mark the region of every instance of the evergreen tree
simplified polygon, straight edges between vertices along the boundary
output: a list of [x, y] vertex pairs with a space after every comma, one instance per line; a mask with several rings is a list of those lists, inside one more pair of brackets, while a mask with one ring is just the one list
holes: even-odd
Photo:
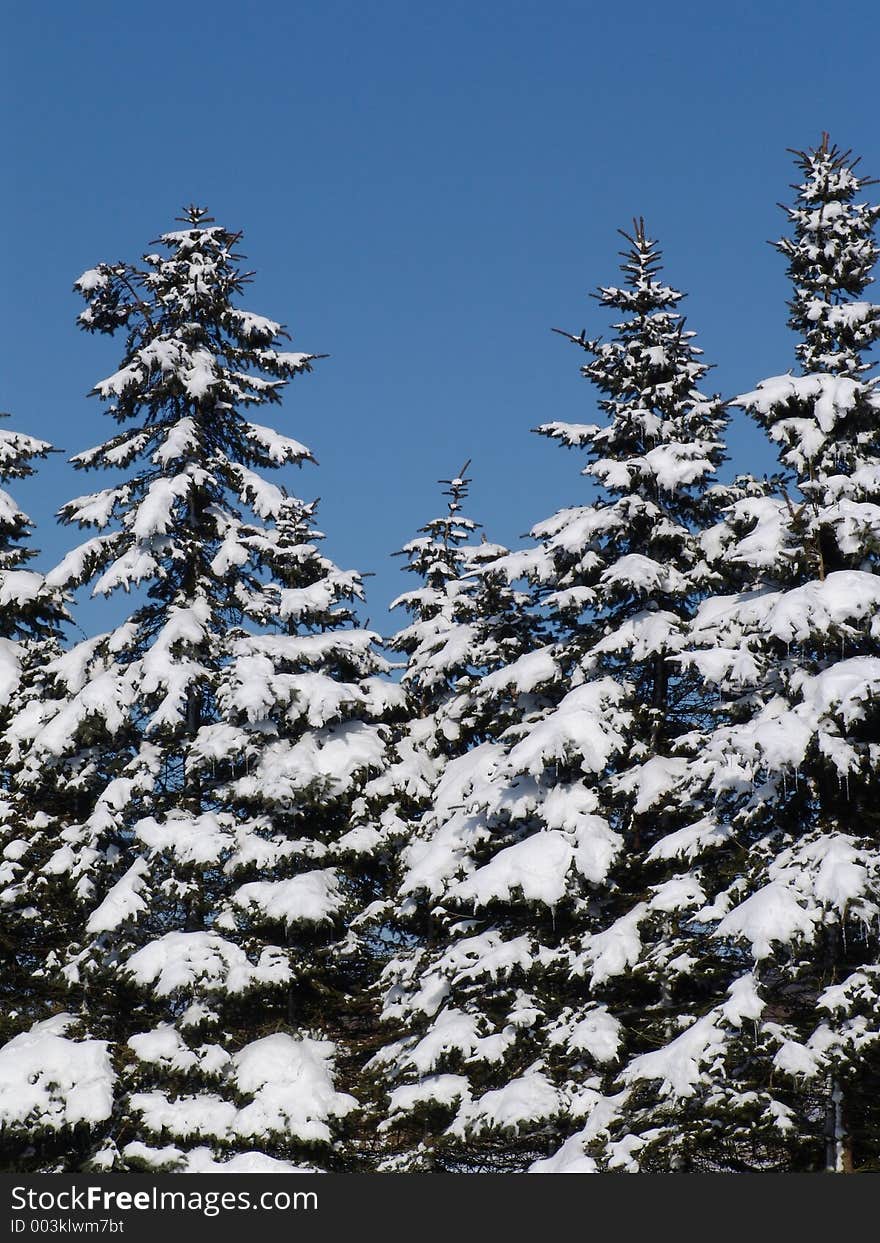
[[631, 1086], [621, 1144], [641, 1168], [805, 1169], [847, 1170], [877, 1161], [878, 880], [876, 770], [880, 756], [876, 699], [880, 678], [877, 623], [880, 510], [876, 380], [869, 378], [866, 352], [880, 334], [880, 308], [862, 299], [878, 254], [873, 232], [880, 210], [860, 198], [868, 181], [855, 173], [856, 162], [824, 138], [819, 147], [796, 155], [802, 176], [789, 217], [793, 234], [779, 243], [795, 289], [790, 308], [803, 374], [773, 377], [738, 399], [778, 445], [784, 477], [735, 501], [713, 537], [716, 555], [746, 572], [748, 590], [705, 603], [697, 617], [688, 658], [719, 697], [716, 724], [688, 739], [690, 763], [673, 797], [691, 821], [655, 847], [675, 872], [670, 881], [694, 890], [695, 906], [679, 918], [669, 944], [688, 961], [693, 988], [676, 1017], [677, 1034], [666, 1041], [654, 1026], [654, 1048], [631, 1060], [622, 1077]]
[[[498, 713], [504, 699], [489, 689], [492, 672], [505, 667], [540, 639], [540, 625], [527, 613], [527, 596], [511, 586], [496, 565], [508, 552], [497, 544], [473, 541], [479, 525], [463, 514], [469, 462], [448, 484], [447, 514], [428, 522], [401, 552], [422, 583], [393, 602], [409, 612], [412, 620], [388, 642], [391, 648], [408, 656], [402, 680], [408, 696], [409, 716], [398, 736], [393, 760], [383, 779], [390, 839], [397, 843], [398, 870], [392, 886], [395, 896], [380, 913], [394, 949], [382, 975], [384, 1035], [391, 1040], [372, 1059], [383, 1144], [380, 1164], [386, 1169], [471, 1169], [456, 1153], [457, 1144], [439, 1136], [467, 1084], [461, 1076], [424, 1073], [447, 1051], [434, 1032], [472, 1023], [481, 986], [480, 959], [486, 949], [473, 921], [463, 921], [436, 901], [457, 869], [462, 844], [477, 823], [464, 806], [475, 775], [494, 752], [494, 737], [511, 722]], [[459, 979], [464, 964], [474, 967], [472, 980]]]
[[123, 480], [62, 507], [63, 520], [99, 529], [52, 573], [51, 582], [73, 589], [91, 583], [94, 595], [133, 591], [136, 605], [127, 620], [65, 652], [49, 669], [53, 685], [29, 731], [20, 722], [17, 732], [32, 788], [62, 784], [70, 795], [52, 870], [70, 877], [80, 907], [79, 926], [63, 969], [89, 1042], [108, 1042], [118, 1079], [112, 1113], [99, 1118], [88, 1159], [101, 1168], [262, 1169], [346, 1165], [340, 1138], [357, 1102], [341, 1084], [350, 993], [361, 984], [346, 928], [364, 894], [363, 785], [384, 763], [386, 709], [394, 694], [377, 677], [386, 667], [371, 633], [356, 625], [352, 604], [363, 594], [357, 574], [343, 573], [318, 551], [312, 509], [259, 472], [310, 460], [303, 444], [249, 418], [251, 408], [278, 402], [289, 379], [310, 369], [315, 356], [281, 349], [282, 325], [235, 305], [250, 276], [239, 267], [238, 238], [194, 207], [140, 264], [99, 265], [76, 282], [87, 303], [79, 321], [88, 332], [126, 333], [123, 365], [95, 388], [121, 429], [111, 439], [74, 459], [77, 468], [124, 471]]
[[[563, 795], [573, 808], [588, 788], [595, 799], [591, 824], [586, 818], [569, 878], [573, 900], [571, 925], [556, 948], [554, 970], [547, 975], [548, 1044], [554, 1052], [545, 1062], [559, 1099], [559, 1114], [548, 1135], [565, 1136], [579, 1120], [587, 1124], [534, 1169], [593, 1168], [589, 1140], [605, 1131], [615, 1112], [619, 1065], [656, 1017], [666, 1026], [677, 981], [688, 965], [669, 951], [665, 938], [672, 913], [695, 902], [694, 892], [668, 883], [645, 863], [676, 816], [659, 798], [678, 777], [677, 743], [706, 713], [706, 698], [699, 678], [680, 661], [696, 606], [721, 580], [705, 559], [704, 536], [729, 494], [713, 480], [723, 460], [724, 406], [717, 396], [705, 396], [699, 388], [709, 369], [677, 307], [684, 295], [661, 279], [661, 253], [639, 219], [622, 258], [623, 285], [599, 288], [599, 303], [619, 315], [611, 341], [570, 336], [590, 357], [582, 372], [598, 389], [604, 425], [549, 424], [539, 431], [588, 452], [584, 472], [600, 489], [594, 504], [562, 512], [535, 529], [544, 544], [534, 575], [555, 618], [565, 688], [576, 686], [538, 728], [548, 801]], [[578, 721], [578, 736], [567, 736], [560, 713], [575, 693], [593, 718]]]
[[426, 717], [448, 698], [458, 678], [468, 670], [473, 639], [463, 625], [474, 618], [472, 585], [462, 579], [470, 550], [465, 546], [474, 536], [480, 526], [462, 512], [471, 479], [466, 478], [469, 460], [454, 479], [439, 481], [447, 485], [444, 495], [449, 497], [446, 514], [429, 521], [396, 555], [407, 557], [406, 571], [417, 575], [422, 581], [421, 586], [403, 594], [392, 602], [391, 608], [403, 608], [412, 616], [412, 622], [392, 637], [388, 647], [407, 656], [408, 660], [402, 679], [419, 716]]
[[[69, 895], [57, 889], [42, 869], [53, 848], [46, 830], [51, 823], [51, 796], [45, 804], [29, 799], [19, 784], [14, 739], [10, 738], [10, 723], [41, 697], [45, 667], [60, 651], [62, 627], [68, 619], [64, 598], [29, 564], [36, 553], [29, 543], [33, 524], [5, 488], [0, 493], [0, 912], [0, 941], [4, 967], [0, 992], [0, 1043], [12, 1052], [0, 1053], [0, 1129], [8, 1136], [6, 1162], [27, 1164], [30, 1137], [19, 1130], [31, 1107], [21, 1088], [29, 1082], [28, 1049], [40, 1044], [47, 1026], [58, 1029], [66, 1025], [63, 1017], [52, 1020], [62, 994], [46, 966], [63, 945], [68, 921]], [[51, 449], [47, 442], [3, 428], [0, 432], [0, 477], [4, 484], [32, 476], [36, 459], [45, 459]], [[39, 1085], [29, 1090], [39, 1095]]]
[[[549, 625], [551, 643], [522, 648], [483, 676], [469, 698], [491, 706], [495, 727], [488, 740], [452, 764], [421, 832], [425, 845], [411, 850], [406, 890], [421, 892], [446, 929], [442, 943], [425, 951], [413, 973], [410, 1030], [397, 1057], [407, 1072], [391, 1101], [398, 1111], [431, 1102], [433, 1128], [446, 1127], [434, 1154], [444, 1168], [521, 1168], [552, 1151], [583, 1117], [601, 1113], [602, 1090], [625, 1035], [617, 1009], [637, 1007], [653, 987], [626, 977], [641, 925], [664, 919], [669, 893], [645, 894], [637, 863], [660, 830], [632, 776], [653, 758], [654, 782], [663, 780], [671, 743], [701, 709], [697, 680], [675, 666], [693, 608], [712, 580], [697, 535], [716, 514], [718, 500], [704, 490], [721, 458], [722, 404], [698, 392], [707, 368], [675, 308], [682, 295], [658, 279], [659, 253], [639, 221], [623, 261], [624, 285], [600, 289], [600, 302], [622, 315], [611, 342], [571, 337], [590, 356], [583, 373], [599, 388], [606, 425], [545, 424], [541, 433], [588, 450], [586, 472], [602, 489], [595, 503], [564, 510], [534, 529], [538, 547], [499, 558], [492, 573], [532, 580], [533, 618]], [[654, 977], [669, 965], [654, 962]]]
[[[30, 1008], [34, 977], [40, 971], [53, 921], [42, 917], [32, 883], [34, 838], [40, 834], [40, 810], [21, 801], [7, 739], [10, 722], [34, 691], [42, 666], [57, 653], [66, 612], [61, 597], [46, 584], [45, 577], [28, 566], [36, 552], [28, 544], [32, 524], [7, 491], [0, 492], [0, 751], [2, 790], [0, 812], [0, 894], [4, 918], [1, 938], [8, 970], [3, 974], [0, 1037], [9, 1036], [41, 1015]], [[0, 432], [0, 476], [4, 484], [34, 474], [33, 460], [46, 457], [50, 450], [48, 443], [4, 428]]]

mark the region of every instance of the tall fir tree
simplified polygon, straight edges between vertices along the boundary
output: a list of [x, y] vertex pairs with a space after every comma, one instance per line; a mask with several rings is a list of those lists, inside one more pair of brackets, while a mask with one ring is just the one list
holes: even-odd
[[[394, 759], [383, 779], [390, 835], [397, 845], [398, 870], [394, 882], [395, 895], [380, 913], [394, 949], [382, 975], [384, 1045], [372, 1060], [382, 1141], [380, 1168], [394, 1170], [471, 1168], [480, 1158], [462, 1162], [448, 1138], [438, 1134], [449, 1120], [449, 1108], [461, 1099], [462, 1076], [424, 1073], [435, 1056], [449, 1052], [435, 1036], [436, 1025], [447, 1031], [464, 1021], [480, 988], [482, 939], [467, 934], [476, 929], [437, 904], [462, 842], [475, 826], [464, 805], [474, 773], [494, 752], [494, 739], [511, 721], [498, 713], [504, 698], [487, 692], [491, 674], [532, 649], [541, 638], [541, 626], [527, 611], [528, 596], [511, 585], [496, 565], [508, 550], [474, 536], [480, 527], [462, 512], [468, 489], [467, 465], [448, 484], [448, 512], [430, 522], [403, 549], [409, 571], [419, 576], [422, 585], [395, 600], [412, 618], [388, 643], [408, 658], [402, 679], [408, 695], [409, 713], [405, 727], [399, 731]], [[474, 977], [468, 984], [458, 977], [469, 954]]]
[[713, 581], [698, 540], [698, 530], [716, 516], [719, 499], [704, 492], [721, 458], [722, 404], [698, 392], [707, 368], [675, 308], [682, 295], [658, 279], [660, 254], [639, 221], [624, 260], [624, 285], [600, 289], [600, 302], [622, 315], [611, 342], [572, 337], [591, 357], [583, 372], [599, 388], [607, 425], [546, 424], [540, 432], [589, 451], [588, 473], [603, 489], [597, 502], [562, 511], [534, 529], [539, 547], [499, 558], [492, 573], [532, 580], [533, 618], [550, 627], [549, 639], [485, 674], [470, 697], [491, 705], [497, 726], [490, 739], [448, 768], [446, 785], [424, 827], [425, 845], [411, 854], [407, 885], [447, 928], [443, 941], [424, 952], [410, 986], [410, 1033], [397, 1055], [407, 1071], [391, 1102], [398, 1110], [432, 1102], [431, 1126], [445, 1128], [435, 1154], [445, 1168], [523, 1168], [552, 1153], [583, 1118], [601, 1112], [602, 1089], [625, 1036], [616, 1009], [637, 1007], [651, 987], [629, 979], [630, 954], [641, 924], [664, 919], [669, 893], [646, 894], [637, 863], [660, 827], [642, 810], [632, 771], [655, 756], [654, 780], [663, 780], [663, 756], [701, 708], [696, 678], [678, 673], [675, 661], [695, 605]]
[[[11, 722], [43, 693], [44, 669], [60, 652], [64, 625], [69, 620], [64, 595], [47, 583], [45, 576], [29, 566], [36, 552], [30, 544], [32, 523], [5, 488], [0, 493], [0, 915], [0, 943], [4, 967], [0, 996], [0, 1043], [12, 1052], [0, 1057], [0, 1129], [8, 1139], [6, 1162], [27, 1164], [30, 1140], [15, 1130], [26, 1120], [30, 1108], [26, 1088], [31, 1070], [29, 1050], [42, 1043], [47, 1028], [63, 1026], [67, 1020], [55, 1017], [64, 995], [51, 970], [52, 959], [64, 945], [68, 922], [69, 894], [56, 888], [42, 870], [54, 847], [46, 828], [51, 825], [51, 794], [45, 804], [30, 799], [20, 786], [14, 743], [9, 736]], [[0, 429], [0, 480], [6, 485], [35, 474], [35, 462], [52, 452], [48, 442], [5, 428]]]
[[[237, 1169], [341, 1168], [355, 1158], [340, 1141], [357, 1103], [339, 1076], [351, 1066], [349, 998], [364, 985], [346, 926], [372, 887], [363, 786], [385, 763], [385, 715], [397, 692], [378, 677], [387, 668], [372, 633], [357, 626], [352, 605], [363, 595], [358, 575], [339, 571], [317, 548], [312, 506], [297, 500], [260, 472], [311, 459], [302, 443], [248, 418], [251, 408], [278, 402], [291, 377], [310, 370], [315, 356], [281, 349], [282, 325], [235, 305], [250, 275], [239, 267], [238, 235], [213, 223], [202, 208], [193, 207], [139, 264], [101, 264], [76, 282], [87, 303], [79, 321], [88, 332], [126, 333], [123, 365], [95, 388], [121, 429], [111, 439], [73, 459], [77, 468], [124, 471], [123, 481], [64, 505], [62, 518], [99, 531], [65, 558], [49, 581], [70, 590], [91, 583], [94, 595], [134, 592], [134, 609], [125, 621], [67, 651], [49, 666], [50, 694], [14, 731], [31, 789], [62, 785], [70, 794], [50, 870], [69, 878], [79, 900], [79, 926], [63, 969], [89, 1049], [110, 1053], [117, 1082], [110, 1108], [105, 1074], [86, 1161], [103, 1168]], [[44, 1121], [35, 1109], [29, 1126], [36, 1132]]]
[[678, 921], [670, 942], [689, 962], [693, 986], [670, 1041], [654, 1026], [654, 1046], [632, 1060], [622, 1076], [630, 1088], [621, 1143], [640, 1168], [846, 1170], [873, 1166], [877, 1151], [878, 879], [876, 772], [880, 758], [876, 696], [880, 681], [877, 556], [880, 527], [879, 399], [866, 352], [880, 335], [880, 308], [863, 299], [878, 252], [873, 233], [880, 210], [860, 197], [869, 182], [857, 174], [855, 161], [824, 138], [817, 148], [796, 154], [801, 175], [794, 207], [785, 210], [794, 229], [776, 248], [786, 257], [794, 290], [789, 312], [803, 374], [775, 377], [735, 400], [753, 415], [778, 447], [784, 476], [736, 501], [711, 537], [716, 558], [746, 573], [746, 591], [706, 602], [696, 619], [688, 658], [718, 697], [716, 723], [688, 740], [689, 763], [673, 799], [687, 812], [691, 823], [659, 842], [654, 852], [673, 867], [671, 882], [692, 888], [698, 900]]
[[622, 257], [623, 285], [599, 288], [599, 303], [618, 315], [611, 341], [570, 336], [589, 356], [581, 372], [597, 388], [604, 425], [549, 424], [539, 431], [588, 452], [587, 474], [600, 490], [595, 504], [559, 514], [535, 529], [545, 543], [535, 574], [547, 607], [553, 609], [566, 685], [580, 683], [594, 717], [579, 746], [559, 736], [545, 752], [544, 784], [557, 797], [558, 753], [564, 753], [572, 796], [586, 785], [594, 791], [602, 829], [593, 831], [595, 861], [582, 874], [571, 929], [557, 948], [555, 973], [548, 975], [550, 1005], [560, 1003], [547, 1036], [554, 1053], [547, 1063], [562, 1107], [552, 1131], [565, 1142], [534, 1170], [593, 1169], [589, 1140], [605, 1131], [616, 1110], [616, 1073], [655, 1015], [666, 1025], [678, 976], [688, 968], [665, 944], [671, 913], [694, 902], [693, 892], [668, 884], [645, 864], [655, 844], [675, 821], [675, 809], [660, 806], [658, 797], [678, 776], [677, 742], [706, 714], [706, 698], [699, 677], [680, 663], [697, 605], [722, 581], [706, 560], [703, 539], [729, 495], [715, 480], [724, 458], [723, 435], [727, 419], [723, 401], [700, 390], [709, 369], [678, 307], [684, 295], [661, 278], [661, 253], [638, 219]]

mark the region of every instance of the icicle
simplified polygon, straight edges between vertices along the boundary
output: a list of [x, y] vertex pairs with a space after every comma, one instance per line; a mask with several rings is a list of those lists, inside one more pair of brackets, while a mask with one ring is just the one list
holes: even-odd
[[851, 1156], [847, 1143], [848, 1138], [843, 1117], [843, 1091], [837, 1078], [832, 1075], [829, 1080], [830, 1096], [830, 1103], [826, 1110], [826, 1172], [843, 1173], [851, 1172]]

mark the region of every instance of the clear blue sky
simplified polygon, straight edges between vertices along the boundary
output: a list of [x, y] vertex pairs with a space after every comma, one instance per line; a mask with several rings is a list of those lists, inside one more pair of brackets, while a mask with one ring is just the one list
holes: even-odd
[[[371, 572], [368, 609], [376, 626], [388, 630], [387, 603], [404, 585], [392, 552], [440, 507], [436, 480], [473, 458], [472, 512], [493, 539], [513, 544], [532, 523], [587, 496], [577, 456], [529, 433], [543, 419], [592, 419], [595, 395], [578, 373], [579, 353], [549, 329], [605, 331], [603, 312], [586, 294], [616, 277], [617, 228], [641, 213], [664, 246], [667, 279], [690, 293], [685, 308], [727, 397], [792, 366], [783, 261], [765, 242], [781, 232], [793, 169], [785, 147], [809, 145], [826, 129], [880, 176], [880, 148], [874, 103], [880, 18], [876, 0], [667, 4], [516, 0], [235, 3], [50, 2], [4, 6], [2, 44], [4, 201], [1, 407], [14, 413], [14, 424], [73, 453], [104, 438], [111, 425], [87, 390], [115, 367], [122, 344], [78, 332], [72, 280], [97, 261], [136, 258], [189, 200], [206, 203], [221, 223], [245, 230], [244, 250], [258, 275], [246, 305], [289, 324], [296, 347], [332, 355], [294, 385], [275, 421], [311, 446], [321, 464], [289, 480], [305, 497], [319, 495], [328, 551], [345, 566]], [[62, 500], [110, 481], [74, 473], [60, 456], [17, 493], [39, 525], [40, 564], [47, 567], [75, 541], [51, 517]], [[738, 422], [730, 439], [736, 467], [761, 471], [775, 462], [756, 431]], [[104, 624], [100, 610], [90, 605], [82, 617], [88, 628]]]

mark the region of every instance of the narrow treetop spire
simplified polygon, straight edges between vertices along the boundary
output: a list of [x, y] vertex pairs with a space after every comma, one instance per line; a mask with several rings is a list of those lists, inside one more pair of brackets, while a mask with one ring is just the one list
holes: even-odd
[[437, 482], [449, 485], [442, 494], [450, 498], [448, 509], [450, 517], [461, 511], [462, 506], [461, 502], [467, 498], [469, 486], [472, 480], [465, 475], [471, 463], [471, 459], [468, 459], [461, 468], [457, 476], [451, 479], [442, 479]]
[[182, 209], [184, 214], [176, 218], [180, 222], [197, 225], [214, 223], [214, 218], [208, 214], [208, 209], [194, 204], [190, 204]]
[[864, 299], [864, 293], [873, 281], [872, 270], [880, 253], [874, 234], [880, 207], [859, 198], [874, 179], [857, 175], [858, 159], [832, 142], [825, 132], [818, 147], [803, 151], [791, 150], [803, 179], [793, 185], [797, 198], [792, 206], [781, 205], [792, 226], [792, 235], [772, 244], [786, 257], [794, 294], [789, 303], [789, 325], [800, 339], [795, 349], [805, 373], [820, 372], [856, 376], [871, 366], [863, 354], [880, 337], [880, 311]]

